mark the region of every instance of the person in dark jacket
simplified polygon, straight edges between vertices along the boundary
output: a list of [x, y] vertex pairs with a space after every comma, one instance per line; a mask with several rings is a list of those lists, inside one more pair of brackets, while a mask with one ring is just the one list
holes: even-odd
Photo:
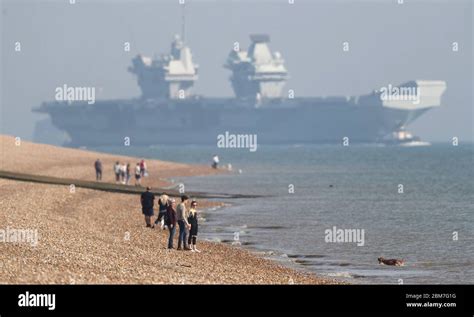
[[96, 173], [96, 181], [101, 181], [102, 179], [102, 163], [99, 158], [98, 160], [97, 158], [94, 165]]
[[191, 225], [189, 232], [188, 244], [190, 247], [192, 252], [196, 252], [200, 253], [202, 251], [200, 251], [196, 248], [196, 244], [198, 232], [198, 217], [196, 207], [197, 209], [197, 203], [194, 199], [191, 203], [191, 207], [189, 211], [188, 219], [188, 223]]
[[142, 211], [145, 217], [146, 227], [150, 227], [151, 229], [151, 218], [154, 214], [153, 208], [154, 206], [154, 201], [155, 197], [153, 193], [151, 192], [151, 188], [147, 187], [145, 192], [141, 194], [141, 199]]
[[165, 224], [168, 228], [169, 232], [168, 249], [173, 249], [173, 241], [176, 230], [177, 219], [176, 212], [176, 203], [174, 199], [168, 199], [168, 204], [167, 211], [164, 217], [164, 220]]

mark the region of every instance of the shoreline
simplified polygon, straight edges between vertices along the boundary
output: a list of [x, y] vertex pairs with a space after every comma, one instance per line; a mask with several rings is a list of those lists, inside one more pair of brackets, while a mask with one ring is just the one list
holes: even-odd
[[[332, 277], [328, 276], [322, 276], [301, 264], [298, 263], [297, 254], [283, 252], [260, 245], [252, 243], [244, 242], [237, 246], [249, 252], [254, 256], [260, 257], [289, 269], [306, 274], [313, 275], [326, 280], [332, 280], [332, 284], [340, 285], [341, 284], [348, 285], [353, 284], [347, 281], [347, 277], [343, 274]], [[210, 206], [201, 211], [201, 216], [205, 215], [206, 223], [201, 226], [208, 226], [207, 220], [208, 218], [206, 215], [210, 215], [212, 217], [216, 215], [212, 212], [218, 212], [222, 209], [232, 206], [232, 203], [227, 202], [214, 206]], [[226, 239], [215, 237], [215, 239], [206, 239], [205, 241], [212, 243], [223, 244], [232, 248], [238, 247], [232, 244], [232, 238]], [[206, 233], [210, 236], [219, 235], [214, 233]]]
[[[102, 192], [85, 188], [78, 188], [71, 194], [68, 186], [42, 184], [0, 179], [0, 221], [5, 227], [37, 229], [39, 233], [39, 243], [35, 247], [19, 243], [2, 243], [0, 283], [9, 284], [206, 284], [346, 284], [341, 281], [320, 277], [310, 272], [304, 272], [284, 266], [248, 250], [223, 243], [198, 240], [198, 247], [203, 253], [196, 253], [166, 249], [167, 231], [145, 228], [138, 197], [130, 200], [130, 194]], [[93, 163], [98, 156], [104, 162], [104, 181], [113, 180], [112, 164], [116, 160], [138, 160], [129, 157], [23, 142], [16, 147], [14, 137], [0, 136], [2, 153], [0, 169], [10, 171], [57, 177], [65, 177], [86, 180], [94, 179]], [[168, 185], [170, 177], [206, 175], [218, 172], [206, 166], [147, 160], [150, 175], [143, 186], [162, 187]], [[207, 209], [223, 204], [213, 201], [200, 200], [200, 209]]]

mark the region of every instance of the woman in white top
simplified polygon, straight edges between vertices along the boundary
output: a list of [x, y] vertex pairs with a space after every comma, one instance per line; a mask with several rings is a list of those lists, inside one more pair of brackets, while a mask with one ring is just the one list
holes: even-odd
[[141, 186], [141, 172], [140, 163], [137, 163], [135, 169], [135, 186]]
[[122, 184], [126, 184], [126, 165], [125, 163], [120, 165], [120, 174], [121, 182]]

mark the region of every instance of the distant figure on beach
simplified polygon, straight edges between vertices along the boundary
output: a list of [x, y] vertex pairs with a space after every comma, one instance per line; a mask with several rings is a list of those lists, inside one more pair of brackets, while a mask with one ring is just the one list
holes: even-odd
[[196, 207], [197, 209], [197, 201], [193, 200], [191, 203], [191, 207], [189, 211], [188, 222], [191, 226], [189, 232], [188, 244], [190, 247], [192, 252], [196, 252], [200, 253], [202, 251], [200, 251], [196, 248], [196, 244], [198, 232], [198, 217]]
[[159, 209], [159, 213], [157, 218], [153, 227], [159, 223], [160, 222], [161, 222], [161, 226], [160, 224], [161, 229], [164, 229], [164, 218], [167, 212], [168, 206], [168, 202], [169, 198], [167, 194], [166, 193], [162, 193], [158, 200]]
[[146, 224], [146, 227], [150, 227], [151, 229], [151, 218], [154, 214], [153, 208], [154, 206], [154, 201], [155, 197], [153, 193], [151, 193], [151, 188], [147, 187], [145, 192], [141, 194], [141, 199], [142, 211], [144, 215]]
[[140, 167], [141, 177], [143, 177], [147, 176], [148, 172], [147, 174], [147, 169], [146, 162], [142, 159], [140, 162]]
[[120, 165], [120, 179], [122, 184], [126, 184], [126, 170], [127, 168], [125, 163]]
[[97, 159], [94, 164], [96, 175], [96, 181], [101, 181], [102, 179], [102, 161], [101, 163], [100, 159]]
[[219, 158], [217, 154], [214, 154], [213, 159], [212, 168], [217, 169], [218, 167], [219, 162]]
[[186, 202], [188, 201], [189, 197], [185, 195], [181, 196], [181, 202], [177, 207], [177, 220], [179, 228], [178, 246], [177, 250], [181, 250], [181, 245], [183, 245], [183, 249], [186, 250], [191, 250], [188, 245], [187, 236], [187, 231], [189, 230], [190, 226], [187, 220], [188, 216], [186, 208]]
[[137, 163], [135, 169], [135, 186], [141, 186], [141, 172], [140, 165], [141, 164]]
[[130, 163], [127, 163], [126, 168], [126, 173], [125, 178], [126, 176], [126, 185], [129, 185], [130, 180], [131, 176], [131, 168]]
[[164, 218], [165, 225], [168, 227], [169, 233], [168, 245], [168, 249], [173, 249], [173, 241], [176, 229], [177, 218], [176, 211], [176, 204], [175, 199], [169, 199], [168, 202], [167, 207], [167, 211]]
[[120, 165], [119, 161], [116, 161], [116, 162], [113, 167], [115, 176], [115, 180], [117, 184], [118, 183], [120, 182]]

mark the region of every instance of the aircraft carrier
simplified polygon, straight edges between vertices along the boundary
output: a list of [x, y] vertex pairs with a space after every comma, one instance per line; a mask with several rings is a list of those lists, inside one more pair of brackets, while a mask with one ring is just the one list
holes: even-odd
[[365, 143], [384, 142], [393, 143], [412, 141], [416, 139], [406, 131], [407, 126], [425, 112], [441, 104], [441, 98], [446, 89], [446, 82], [437, 80], [411, 80], [394, 87], [390, 87], [390, 91], [375, 90], [361, 96], [312, 97], [295, 97], [293, 90], [284, 90], [288, 74], [282, 55], [278, 52], [272, 52], [269, 45], [270, 37], [265, 34], [250, 35], [251, 43], [247, 50], [232, 48], [224, 65], [231, 73], [230, 81], [236, 97], [223, 98], [205, 97], [192, 94], [192, 85], [198, 80], [199, 66], [194, 63], [191, 51], [181, 36], [175, 36], [169, 53], [152, 59], [138, 54], [132, 61], [129, 71], [136, 76], [142, 95], [134, 99], [122, 100], [101, 100], [92, 104], [86, 101], [56, 101], [45, 102], [33, 111], [49, 114], [53, 125], [67, 134], [67, 146], [77, 147], [84, 146], [122, 145], [128, 141], [134, 145], [183, 144], [216, 144], [218, 135], [223, 133], [257, 135], [259, 144], [341, 143], [344, 139], [352, 143]]

